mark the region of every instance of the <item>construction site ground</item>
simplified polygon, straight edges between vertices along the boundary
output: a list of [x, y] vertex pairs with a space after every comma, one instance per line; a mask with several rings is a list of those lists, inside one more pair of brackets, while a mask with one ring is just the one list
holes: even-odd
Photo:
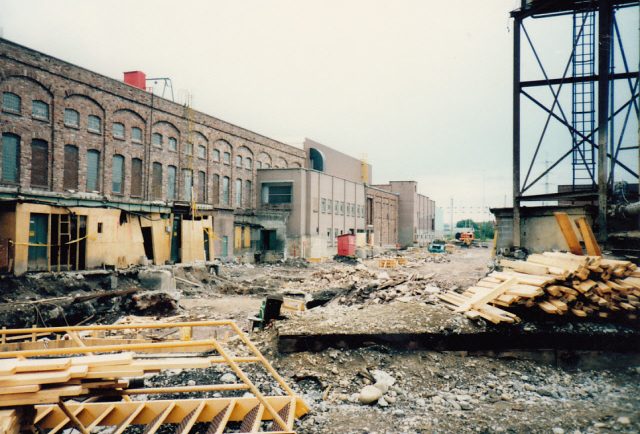
[[[265, 296], [274, 293], [303, 293], [326, 304], [300, 313], [284, 311], [286, 317], [262, 331], [253, 332], [250, 337], [283, 377], [309, 404], [311, 411], [296, 428], [299, 433], [452, 433], [466, 432], [559, 433], [640, 432], [640, 365], [637, 347], [628, 351], [579, 353], [551, 351], [481, 351], [475, 350], [437, 351], [362, 341], [357, 345], [321, 345], [318, 351], [278, 351], [282, 335], [303, 333], [310, 334], [422, 333], [443, 334], [474, 332], [486, 329], [486, 324], [473, 322], [438, 303], [436, 294], [440, 291], [467, 287], [486, 274], [490, 261], [489, 248], [468, 248], [444, 256], [428, 255], [422, 250], [403, 253], [408, 263], [391, 269], [381, 269], [377, 259], [346, 263], [331, 261], [315, 264], [292, 260], [273, 265], [222, 264], [217, 276], [205, 267], [174, 268], [178, 289], [174, 310], [161, 303], [162, 309], [144, 309], [128, 295], [104, 303], [108, 308], [85, 308], [93, 315], [87, 322], [126, 322], [232, 319], [248, 330], [248, 317], [256, 315]], [[145, 380], [151, 384], [203, 384], [221, 374], [216, 372], [169, 371]], [[380, 375], [380, 371], [393, 381], [383, 397], [370, 405], [359, 403], [359, 394]], [[20, 289], [31, 297], [60, 296], [53, 279], [42, 277]], [[610, 326], [602, 324], [583, 329], [586, 335], [593, 331], [597, 339], [605, 339]], [[135, 279], [121, 276], [117, 288], [135, 287]], [[57, 279], [67, 284], [92, 279], [67, 276]], [[39, 306], [40, 317], [52, 318], [44, 306]], [[83, 288], [86, 293], [97, 288]]]

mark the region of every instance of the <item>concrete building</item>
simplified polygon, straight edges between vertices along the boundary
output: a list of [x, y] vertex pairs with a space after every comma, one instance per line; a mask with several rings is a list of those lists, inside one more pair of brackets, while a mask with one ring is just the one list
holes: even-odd
[[19, 274], [29, 270], [60, 270], [136, 264], [145, 256], [157, 264], [168, 262], [189, 262], [233, 255], [251, 254], [252, 247], [261, 243], [262, 231], [284, 232], [286, 214], [258, 209], [256, 187], [258, 169], [274, 167], [304, 167], [307, 159], [304, 151], [146, 92], [144, 73], [126, 73], [126, 84], [0, 38], [0, 131], [2, 138], [0, 157], [0, 266]]
[[307, 167], [311, 169], [315, 170], [350, 181], [371, 184], [372, 182], [372, 166], [362, 159], [358, 159], [310, 139], [306, 137], [301, 144], [307, 157]]
[[385, 248], [391, 248], [396, 247], [398, 240], [398, 206], [399, 198], [398, 194], [371, 186], [365, 186], [366, 202], [366, 225], [368, 237], [367, 240], [368, 244], [374, 245]]
[[399, 198], [398, 205], [398, 242], [401, 247], [418, 246], [424, 246], [431, 242], [435, 237], [435, 202], [427, 197], [417, 192], [417, 181], [392, 181], [387, 184], [379, 185], [375, 185], [374, 187], [397, 194]]
[[331, 257], [337, 253], [337, 236], [347, 233], [359, 235], [360, 245], [365, 243], [365, 189], [364, 184], [337, 177], [315, 170], [300, 168], [284, 169], [258, 170], [258, 187], [261, 193], [260, 206], [263, 211], [284, 211], [289, 213], [286, 235], [286, 251], [289, 256], [310, 258]]

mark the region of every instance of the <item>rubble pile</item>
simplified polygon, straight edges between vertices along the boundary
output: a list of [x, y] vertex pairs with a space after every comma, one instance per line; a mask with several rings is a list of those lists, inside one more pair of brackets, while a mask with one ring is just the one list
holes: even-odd
[[395, 300], [403, 302], [421, 301], [434, 302], [437, 300], [435, 295], [442, 291], [436, 286], [426, 284], [434, 277], [433, 273], [426, 275], [422, 275], [418, 273], [409, 274], [403, 273], [393, 278], [389, 277], [388, 272], [382, 272], [377, 274], [375, 279], [367, 282], [360, 285], [356, 284], [353, 290], [341, 295], [336, 298], [336, 303], [345, 305], [362, 304], [378, 304], [387, 303]]

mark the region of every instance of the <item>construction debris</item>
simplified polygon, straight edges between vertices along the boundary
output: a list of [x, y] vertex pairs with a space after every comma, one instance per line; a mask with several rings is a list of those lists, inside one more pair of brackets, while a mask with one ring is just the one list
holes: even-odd
[[546, 252], [542, 254], [532, 254], [524, 261], [501, 259], [498, 263], [503, 267], [503, 271], [494, 271], [461, 294], [451, 291], [437, 296], [453, 309], [471, 318], [481, 317], [494, 323], [506, 322], [512, 323], [520, 320], [518, 316], [501, 308], [536, 308], [548, 314], [559, 315], [569, 314], [579, 318], [592, 317], [607, 319], [637, 320], [637, 311], [640, 307], [640, 272], [633, 262], [601, 258], [601, 256], [582, 256], [569, 253]]

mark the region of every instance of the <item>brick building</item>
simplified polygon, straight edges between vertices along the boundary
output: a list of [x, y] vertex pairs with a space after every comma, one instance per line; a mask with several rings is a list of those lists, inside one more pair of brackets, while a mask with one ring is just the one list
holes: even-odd
[[365, 190], [366, 198], [366, 227], [369, 234], [368, 243], [374, 245], [381, 247], [395, 247], [398, 242], [398, 205], [399, 199], [398, 194], [371, 186], [366, 186]]
[[[261, 168], [305, 167], [306, 157], [304, 151], [159, 97], [142, 89], [82, 68], [0, 38], [0, 132], [2, 136], [0, 157], [0, 267], [11, 267], [17, 274], [28, 270], [89, 268], [102, 265], [125, 266], [138, 262], [143, 255], [159, 264], [167, 261], [186, 262], [248, 252], [259, 242], [262, 229], [275, 230], [286, 221], [286, 216], [271, 212], [264, 218], [256, 207], [256, 171]], [[262, 220], [275, 227], [264, 227]]]

